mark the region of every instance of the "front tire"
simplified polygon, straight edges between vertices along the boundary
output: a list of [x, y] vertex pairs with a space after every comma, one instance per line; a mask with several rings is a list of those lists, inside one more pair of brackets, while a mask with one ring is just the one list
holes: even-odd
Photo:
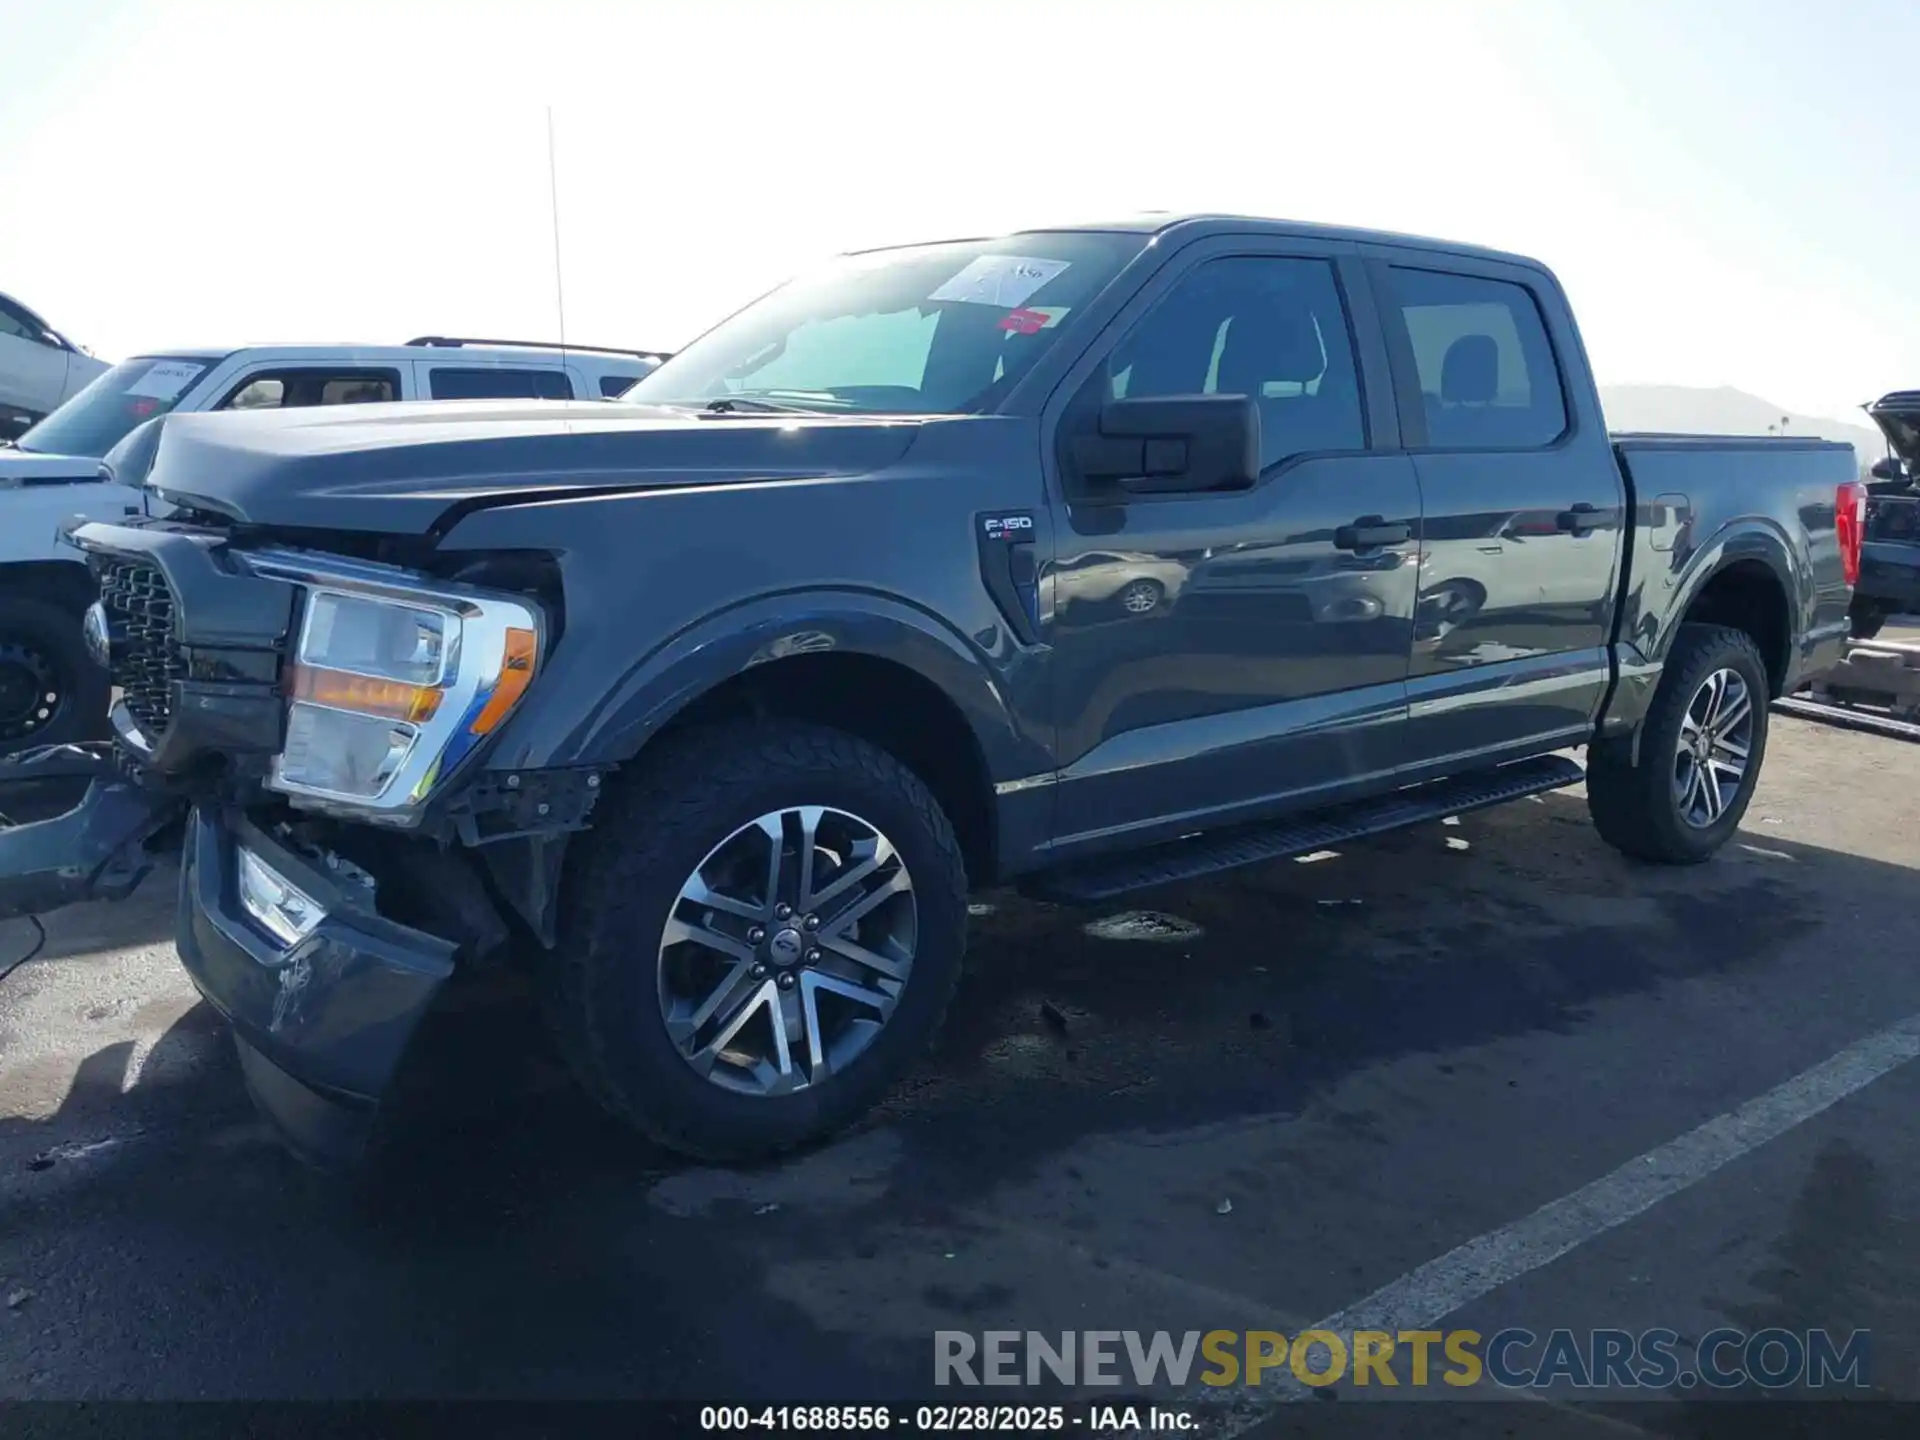
[[868, 1112], [928, 1048], [958, 981], [965, 946], [967, 878], [952, 826], [925, 785], [891, 755], [846, 732], [794, 721], [736, 725], [671, 741], [603, 801], [567, 877], [566, 916], [550, 976], [550, 1006], [563, 1052], [587, 1091], [617, 1117], [668, 1148], [711, 1162], [762, 1159], [823, 1139]]
[[81, 617], [64, 606], [18, 594], [0, 596], [0, 756], [44, 745], [99, 739], [109, 734], [108, 713], [111, 687], [105, 671], [93, 662], [84, 643]]
[[1631, 736], [1607, 740], [1589, 747], [1586, 780], [1590, 813], [1602, 837], [1629, 857], [1662, 864], [1697, 864], [1715, 854], [1736, 831], [1751, 799], [1764, 758], [1768, 729], [1770, 681], [1754, 641], [1744, 632], [1723, 626], [1686, 624], [1674, 644], [1641, 731], [1638, 764], [1633, 761]]

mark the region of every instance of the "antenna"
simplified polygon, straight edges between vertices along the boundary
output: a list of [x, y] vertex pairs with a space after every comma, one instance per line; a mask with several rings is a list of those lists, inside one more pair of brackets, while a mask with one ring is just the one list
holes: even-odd
[[557, 193], [557, 169], [555, 161], [555, 145], [553, 111], [550, 104], [546, 109], [549, 162], [550, 204], [553, 231], [556, 297], [560, 343], [563, 360], [566, 356], [566, 334], [562, 272], [560, 229]]

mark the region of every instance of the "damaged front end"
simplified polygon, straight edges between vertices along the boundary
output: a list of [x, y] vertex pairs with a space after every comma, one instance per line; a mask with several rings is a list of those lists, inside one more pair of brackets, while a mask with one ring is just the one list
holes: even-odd
[[154, 866], [154, 843], [186, 812], [184, 800], [142, 785], [131, 777], [109, 744], [55, 746], [23, 753], [0, 762], [0, 881], [0, 920], [39, 915], [89, 900], [126, 898]]
[[[113, 676], [112, 745], [41, 750], [0, 763], [0, 919], [129, 894], [171, 840], [181, 841], [178, 953], [200, 993], [231, 1023], [254, 1097], [297, 1154], [329, 1168], [356, 1160], [418, 1024], [458, 964], [485, 963], [506, 950], [517, 892], [491, 881], [492, 872], [546, 873], [565, 831], [583, 826], [600, 778], [586, 771], [489, 778], [473, 762], [531, 683], [549, 639], [545, 612], [536, 600], [325, 553], [236, 546], [224, 528], [175, 520], [76, 525], [67, 538], [86, 554], [102, 596], [87, 618], [89, 646]], [[518, 863], [479, 865], [468, 858], [489, 844]], [[537, 826], [529, 830], [527, 797], [537, 793]]]

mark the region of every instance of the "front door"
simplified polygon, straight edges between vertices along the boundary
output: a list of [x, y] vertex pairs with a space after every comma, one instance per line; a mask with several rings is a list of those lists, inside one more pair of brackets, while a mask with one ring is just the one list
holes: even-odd
[[[1130, 307], [1112, 344], [1072, 386], [1066, 430], [1107, 398], [1245, 393], [1260, 403], [1263, 469], [1257, 485], [1235, 492], [1136, 496], [1077, 483], [1062, 455], [1053, 558], [1043, 577], [1045, 639], [1051, 645], [1059, 759], [1058, 848], [1063, 852], [1159, 838], [1302, 804], [1374, 781], [1396, 766], [1415, 598], [1419, 495], [1411, 460], [1385, 448], [1398, 441], [1362, 275], [1337, 247], [1250, 251], [1249, 243], [1214, 242], [1178, 259]], [[1369, 416], [1386, 427], [1380, 450], [1370, 450]], [[1353, 342], [1357, 300], [1370, 353]]]

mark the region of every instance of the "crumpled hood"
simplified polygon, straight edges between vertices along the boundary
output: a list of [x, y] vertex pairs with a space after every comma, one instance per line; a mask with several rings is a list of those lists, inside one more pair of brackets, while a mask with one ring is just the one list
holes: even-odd
[[1920, 474], [1920, 391], [1893, 392], [1864, 408], [1884, 433], [1892, 450], [1904, 463], [1910, 474]]
[[866, 473], [897, 461], [917, 436], [920, 420], [889, 417], [821, 417], [786, 413], [700, 416], [683, 410], [593, 402], [482, 401], [416, 402], [166, 416], [146, 484], [166, 500], [251, 525], [417, 535], [430, 534], [453, 507], [547, 496], [745, 480], [815, 479]]

